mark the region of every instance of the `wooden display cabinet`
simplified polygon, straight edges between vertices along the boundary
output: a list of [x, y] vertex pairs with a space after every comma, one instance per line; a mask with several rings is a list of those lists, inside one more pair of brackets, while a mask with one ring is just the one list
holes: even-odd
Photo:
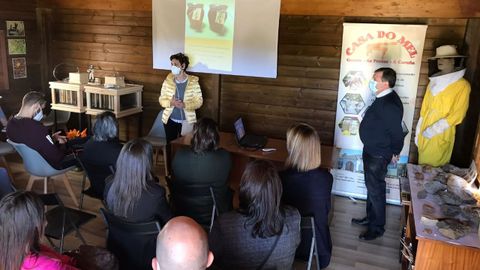
[[127, 84], [125, 87], [110, 89], [111, 88], [106, 88], [102, 85], [85, 85], [86, 100], [87, 104], [86, 109], [86, 114], [93, 115], [97, 115], [105, 111], [111, 111], [119, 118], [142, 112], [142, 97], [143, 85]]
[[53, 81], [49, 83], [50, 87], [52, 100], [51, 104], [51, 108], [54, 110], [68, 111], [76, 113], [82, 113], [86, 111], [85, 102], [85, 84], [77, 84], [69, 83], [58, 81]]

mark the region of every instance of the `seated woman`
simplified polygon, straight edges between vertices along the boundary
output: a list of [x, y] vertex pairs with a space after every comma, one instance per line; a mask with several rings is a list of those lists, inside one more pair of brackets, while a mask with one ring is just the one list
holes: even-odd
[[46, 270], [75, 270], [72, 258], [64, 255], [59, 254], [46, 246], [40, 244], [40, 240], [43, 235], [46, 222], [44, 214], [44, 207], [38, 196], [31, 192], [19, 191], [6, 195], [0, 202], [0, 269], [5, 270], [25, 270], [29, 269]]
[[228, 178], [232, 164], [230, 153], [222, 149], [219, 149], [219, 135], [215, 121], [209, 118], [202, 118], [195, 125], [190, 149], [186, 148], [180, 149], [176, 152], [172, 165], [174, 179], [170, 184], [172, 195], [172, 203], [175, 209], [175, 214], [189, 216], [205, 227], [209, 227], [212, 210], [212, 200], [209, 189], [212, 186], [219, 211], [221, 213], [231, 210], [232, 206], [232, 195], [228, 185]]
[[122, 144], [118, 141], [118, 123], [113, 113], [108, 111], [97, 115], [93, 130], [93, 137], [84, 145], [84, 149], [80, 156], [80, 159], [85, 169], [90, 181], [90, 188], [84, 192], [90, 196], [102, 199], [103, 197], [105, 186], [105, 179], [112, 174], [120, 152], [122, 148]]
[[[154, 177], [152, 173], [153, 152], [151, 144], [142, 139], [133, 139], [124, 145], [121, 151], [116, 164], [117, 169], [111, 181], [107, 181], [105, 189], [105, 200], [106, 206], [112, 214], [127, 221], [136, 223], [154, 221], [158, 221], [162, 228], [172, 216], [165, 195], [165, 189], [153, 181]], [[111, 230], [107, 239], [107, 248], [119, 258], [120, 269], [151, 269], [151, 261], [155, 254], [155, 236], [150, 237], [141, 237], [117, 230]]]
[[215, 222], [209, 237], [210, 248], [215, 257], [214, 264], [223, 269], [292, 269], [296, 249], [300, 241], [300, 214], [295, 208], [281, 205], [282, 187], [281, 182], [275, 167], [271, 162], [263, 160], [256, 160], [248, 164], [242, 176], [239, 195], [240, 207], [237, 211], [232, 211], [221, 215]]
[[172, 216], [165, 195], [165, 189], [153, 181], [154, 177], [152, 173], [153, 152], [151, 144], [142, 139], [133, 139], [124, 145], [121, 151], [116, 164], [116, 171], [113, 176], [111, 181], [107, 182], [105, 189], [104, 196], [107, 208], [116, 216], [122, 217], [131, 222], [137, 222], [158, 221], [163, 226]]
[[[289, 154], [286, 163], [286, 170], [280, 173], [283, 185], [283, 202], [297, 208], [302, 216], [314, 216], [316, 239], [320, 264], [320, 268], [325, 268], [329, 265], [332, 249], [332, 245], [328, 223], [329, 212], [331, 207], [331, 194], [333, 179], [332, 175], [326, 170], [320, 169], [321, 159], [321, 146], [319, 136], [313, 127], [303, 123], [292, 126], [287, 133], [287, 150]], [[297, 256], [304, 259], [308, 258], [310, 246], [309, 244], [312, 236], [302, 233], [302, 243], [297, 251]]]

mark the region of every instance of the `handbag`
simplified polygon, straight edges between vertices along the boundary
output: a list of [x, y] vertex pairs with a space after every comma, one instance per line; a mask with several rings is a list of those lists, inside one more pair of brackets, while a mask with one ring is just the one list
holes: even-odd
[[81, 245], [78, 250], [75, 250], [71, 256], [75, 258], [79, 269], [100, 270], [119, 270], [119, 263], [117, 258], [111, 252], [106, 249], [100, 247], [88, 245]]

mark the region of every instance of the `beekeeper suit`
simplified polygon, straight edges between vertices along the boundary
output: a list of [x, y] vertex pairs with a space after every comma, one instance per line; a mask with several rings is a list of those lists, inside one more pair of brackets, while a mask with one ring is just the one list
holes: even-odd
[[468, 81], [463, 78], [466, 68], [455, 68], [455, 59], [466, 57], [458, 54], [455, 46], [451, 45], [445, 45], [437, 48], [435, 57], [429, 58], [437, 61], [437, 66], [439, 71], [431, 76], [422, 105], [419, 120], [416, 129], [415, 142], [418, 147], [419, 155], [419, 164], [427, 164], [433, 166], [440, 166], [449, 163], [454, 145], [455, 135], [455, 126], [461, 123], [465, 115], [468, 108], [470, 91], [470, 85]]

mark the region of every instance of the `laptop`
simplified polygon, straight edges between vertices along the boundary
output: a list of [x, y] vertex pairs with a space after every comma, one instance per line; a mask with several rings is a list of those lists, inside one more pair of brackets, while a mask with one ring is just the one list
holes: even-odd
[[234, 126], [236, 138], [239, 145], [243, 147], [250, 148], [257, 148], [255, 149], [263, 148], [266, 144], [267, 140], [267, 136], [261, 136], [249, 134], [246, 134], [246, 133], [243, 121], [241, 117], [240, 117], [234, 122]]

